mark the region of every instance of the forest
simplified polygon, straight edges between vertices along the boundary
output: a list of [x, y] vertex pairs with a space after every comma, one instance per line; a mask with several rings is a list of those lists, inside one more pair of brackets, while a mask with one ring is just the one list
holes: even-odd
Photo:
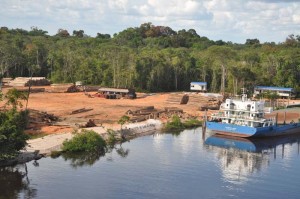
[[99, 33], [94, 37], [86, 35], [83, 30], [75, 30], [71, 33], [64, 29], [59, 29], [56, 35], [50, 36], [47, 31], [32, 26], [31, 30], [0, 28], [0, 77], [37, 76], [47, 77], [54, 83], [69, 83], [81, 81], [86, 85], [98, 85], [107, 87], [126, 88], [134, 88], [138, 91], [151, 92], [188, 91], [191, 81], [204, 81], [208, 83], [209, 92], [225, 92], [237, 94], [243, 86], [251, 91], [255, 85], [291, 87], [300, 92], [300, 35], [287, 35], [286, 40], [281, 43], [268, 42], [262, 43], [257, 39], [247, 39], [244, 44], [239, 44], [220, 40], [214, 41], [205, 36], [201, 36], [193, 29], [175, 31], [171, 28], [166, 26], [156, 26], [149, 22], [133, 28], [131, 27], [113, 35]]

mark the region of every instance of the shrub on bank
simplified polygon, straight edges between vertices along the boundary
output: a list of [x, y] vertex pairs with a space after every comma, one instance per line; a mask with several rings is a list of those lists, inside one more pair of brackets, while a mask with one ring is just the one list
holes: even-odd
[[114, 130], [110, 129], [107, 130], [108, 135], [107, 142], [108, 145], [111, 146], [115, 145], [118, 140], [116, 137], [116, 132]]
[[193, 119], [187, 120], [184, 122], [181, 121], [179, 117], [180, 116], [174, 115], [173, 116], [171, 121], [166, 123], [164, 127], [164, 130], [167, 131], [179, 131], [188, 128], [198, 127], [202, 125], [202, 121], [196, 120], [198, 119]]
[[18, 151], [25, 147], [28, 137], [25, 133], [24, 135], [24, 130], [27, 124], [28, 120], [28, 112], [26, 111], [21, 111], [19, 112], [15, 109], [11, 109], [11, 110], [0, 112], [0, 161], [11, 159], [15, 158], [18, 153]]
[[173, 114], [172, 119], [171, 121], [166, 123], [164, 129], [165, 130], [169, 131], [174, 130], [179, 130], [184, 129], [184, 126], [180, 119], [178, 115], [174, 115]]
[[87, 130], [83, 129], [81, 133], [76, 134], [71, 140], [67, 140], [63, 142], [63, 145], [62, 150], [65, 152], [85, 152], [98, 150], [102, 150], [104, 151], [106, 147], [106, 143], [104, 139], [98, 134], [92, 130]]
[[192, 119], [185, 121], [183, 124], [185, 128], [192, 128], [202, 126], [202, 121], [195, 119]]

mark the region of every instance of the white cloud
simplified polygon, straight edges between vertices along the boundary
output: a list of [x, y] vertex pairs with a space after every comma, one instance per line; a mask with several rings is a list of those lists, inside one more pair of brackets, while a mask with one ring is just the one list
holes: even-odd
[[263, 41], [284, 41], [285, 37], [290, 34], [299, 34], [300, 26], [300, 2], [296, 1], [262, 0], [153, 0], [44, 0], [1, 0], [0, 15], [1, 26], [6, 26], [12, 28], [21, 28], [28, 29], [33, 25], [48, 31], [54, 35], [59, 28], [65, 28], [71, 31], [79, 29], [83, 29], [87, 34], [94, 35], [98, 32], [111, 34], [119, 32], [129, 27], [136, 27], [145, 22], [151, 22], [155, 25], [163, 25], [168, 26], [175, 30], [183, 29], [195, 29], [202, 36], [206, 36], [211, 39], [216, 40], [221, 39], [226, 41], [241, 42], [245, 42], [247, 38], [257, 38]]

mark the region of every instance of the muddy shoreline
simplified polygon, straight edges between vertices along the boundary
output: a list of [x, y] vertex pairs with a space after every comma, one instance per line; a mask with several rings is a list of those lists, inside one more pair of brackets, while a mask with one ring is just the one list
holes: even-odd
[[[75, 135], [71, 132], [62, 133], [47, 135], [40, 138], [32, 139], [28, 140], [26, 148], [20, 152], [18, 156], [14, 159], [0, 162], [0, 167], [10, 166], [14, 166], [18, 164], [22, 164], [33, 160], [37, 160], [41, 158], [49, 156], [54, 151], [61, 151], [61, 148], [63, 141], [70, 139]], [[86, 128], [84, 129], [92, 130], [100, 135], [105, 139], [109, 138], [108, 137], [107, 129], [111, 129], [116, 132], [116, 134], [120, 135], [121, 131], [127, 140], [129, 140], [148, 135], [152, 135], [161, 130], [163, 123], [159, 120], [150, 119], [146, 121], [142, 122], [126, 124], [122, 128], [118, 125], [109, 126], [108, 128], [104, 127], [96, 127]]]

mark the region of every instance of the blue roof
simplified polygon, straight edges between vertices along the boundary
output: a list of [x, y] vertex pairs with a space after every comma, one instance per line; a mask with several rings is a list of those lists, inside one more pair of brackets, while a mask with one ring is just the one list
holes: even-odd
[[207, 85], [207, 82], [191, 82], [191, 84], [205, 85]]
[[285, 91], [292, 92], [293, 90], [293, 88], [278, 87], [266, 86], [256, 86], [255, 89], [265, 90], [276, 91]]

